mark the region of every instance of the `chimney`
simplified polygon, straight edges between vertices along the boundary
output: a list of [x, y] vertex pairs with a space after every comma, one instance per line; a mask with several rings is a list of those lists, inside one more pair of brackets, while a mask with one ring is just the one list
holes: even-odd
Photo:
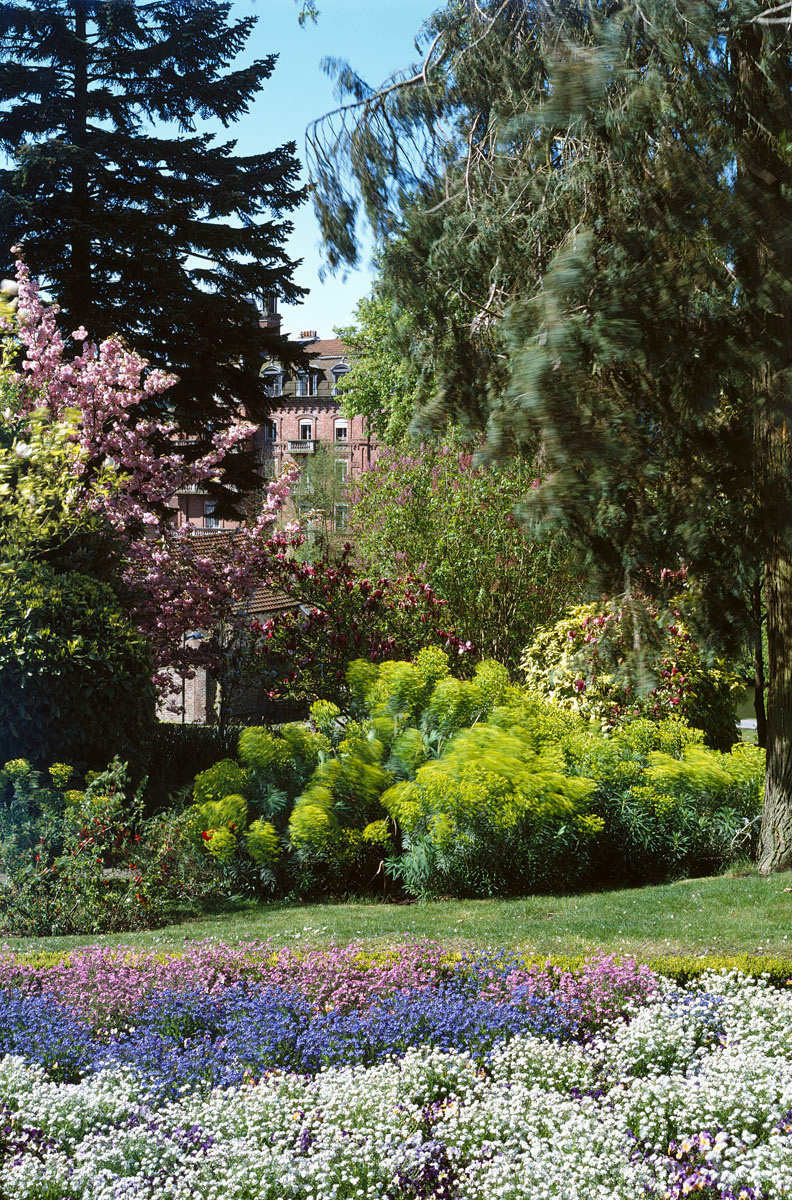
[[281, 317], [278, 312], [277, 297], [275, 293], [268, 293], [263, 296], [262, 305], [262, 310], [259, 322], [261, 328], [280, 333]]
[[317, 330], [305, 330], [300, 332], [300, 340], [313, 340], [317, 339]]

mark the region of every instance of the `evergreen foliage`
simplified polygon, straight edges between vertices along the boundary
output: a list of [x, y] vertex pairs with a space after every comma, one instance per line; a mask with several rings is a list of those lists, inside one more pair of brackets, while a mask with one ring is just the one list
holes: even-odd
[[[459, 416], [486, 428], [493, 453], [541, 444], [548, 468], [532, 511], [579, 542], [599, 583], [626, 599], [660, 581], [661, 568], [684, 569], [720, 642], [734, 642], [747, 633], [760, 645], [759, 577], [763, 572], [769, 653], [767, 789], [760, 864], [766, 872], [792, 863], [792, 647], [787, 637], [792, 601], [792, 535], [789, 383], [792, 349], [792, 162], [788, 132], [792, 116], [792, 55], [784, 19], [771, 20], [760, 0], [683, 0], [679, 3], [483, 4], [452, 0], [430, 22], [425, 67], [375, 94], [342, 70], [352, 101], [338, 145], [379, 232], [390, 239], [383, 261], [404, 306], [426, 314], [440, 384], [432, 417]], [[329, 186], [323, 194], [328, 234], [348, 197]], [[332, 157], [327, 134], [315, 139], [320, 188]], [[422, 139], [429, 148], [425, 170], [409, 152]], [[352, 247], [336, 236], [333, 253], [348, 257]], [[455, 134], [444, 150], [443, 129], [450, 125]], [[410, 295], [409, 276], [427, 296]]]
[[[166, 401], [185, 433], [204, 436], [235, 418], [241, 407], [257, 419], [268, 411], [259, 369], [264, 354], [293, 360], [296, 348], [259, 326], [257, 305], [265, 292], [290, 300], [300, 296], [283, 244], [291, 226], [283, 217], [301, 201], [295, 186], [298, 167], [292, 142], [258, 155], [234, 155], [235, 143], [202, 131], [204, 122], [217, 119], [226, 128], [245, 113], [275, 67], [275, 53], [241, 67], [230, 66], [246, 45], [256, 17], [231, 18], [231, 4], [208, 0], [22, 0], [0, 5], [0, 148], [9, 160], [0, 173], [0, 253], [6, 260], [13, 242], [23, 242], [27, 260], [61, 306], [66, 333], [84, 325], [97, 337], [120, 334], [152, 363], [175, 371], [180, 379]], [[238, 483], [252, 479], [241, 452], [235, 463]]]

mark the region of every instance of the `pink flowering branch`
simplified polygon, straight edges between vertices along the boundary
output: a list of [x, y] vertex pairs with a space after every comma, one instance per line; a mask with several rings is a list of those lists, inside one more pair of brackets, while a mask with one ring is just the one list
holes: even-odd
[[207, 554], [203, 539], [193, 536], [191, 528], [177, 529], [166, 503], [180, 490], [221, 479], [227, 452], [253, 435], [256, 427], [243, 421], [213, 437], [211, 450], [193, 461], [167, 446], [175, 442], [178, 431], [172, 422], [144, 417], [149, 402], [165, 394], [176, 378], [162, 371], [149, 369], [146, 361], [113, 336], [96, 346], [81, 327], [71, 336], [83, 349], [70, 359], [56, 322], [57, 306], [44, 306], [26, 264], [18, 257], [16, 269], [19, 291], [17, 336], [25, 354], [16, 380], [20, 416], [45, 410], [56, 423], [75, 411], [78, 415], [75, 436], [83, 452], [75, 465], [84, 509], [105, 518], [122, 547], [122, 578], [130, 598], [132, 618], [151, 646], [159, 687], [164, 691], [173, 689], [169, 669], [185, 674], [198, 665], [209, 665], [211, 653], [206, 646], [194, 648], [185, 636], [192, 631], [210, 632], [222, 623], [245, 623], [245, 604], [281, 545], [270, 543], [275, 521], [299, 473], [293, 465], [267, 487], [261, 515], [234, 532], [220, 562]]

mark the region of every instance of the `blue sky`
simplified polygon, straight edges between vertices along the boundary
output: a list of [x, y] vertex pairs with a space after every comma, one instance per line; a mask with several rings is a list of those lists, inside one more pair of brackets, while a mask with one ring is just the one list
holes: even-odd
[[[346, 59], [368, 83], [380, 84], [390, 73], [415, 61], [414, 39], [424, 21], [441, 4], [426, 0], [318, 0], [319, 22], [299, 27], [295, 0], [234, 0], [233, 15], [258, 15], [259, 21], [249, 42], [245, 59], [276, 51], [280, 56], [275, 71], [255, 101], [248, 116], [231, 128], [225, 136], [237, 137], [239, 153], [262, 152], [294, 139], [301, 161], [304, 157], [304, 131], [309, 122], [336, 106], [332, 82], [321, 70], [320, 61], [327, 55]], [[371, 273], [368, 267], [351, 272], [346, 279], [328, 276], [320, 283], [319, 270], [322, 263], [319, 232], [308, 202], [293, 217], [295, 229], [289, 243], [290, 256], [304, 260], [294, 278], [311, 292], [300, 307], [283, 307], [283, 330], [294, 335], [305, 329], [317, 329], [320, 335], [331, 336], [332, 326], [349, 324], [356, 302], [370, 290]]]

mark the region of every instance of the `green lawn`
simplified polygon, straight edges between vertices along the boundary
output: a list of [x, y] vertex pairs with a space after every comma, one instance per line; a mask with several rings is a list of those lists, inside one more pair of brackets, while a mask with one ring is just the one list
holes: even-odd
[[505, 946], [539, 954], [576, 954], [592, 948], [633, 953], [640, 957], [691, 953], [792, 955], [792, 872], [761, 880], [756, 874], [693, 879], [656, 887], [569, 896], [536, 896], [518, 900], [446, 901], [398, 905], [366, 902], [306, 905], [245, 903], [145, 934], [5, 940], [8, 946], [18, 949], [63, 949], [90, 943], [137, 945], [141, 947], [182, 948], [191, 940], [212, 937], [231, 942], [252, 936], [294, 946], [356, 941], [387, 947], [407, 936], [439, 939], [450, 948]]

